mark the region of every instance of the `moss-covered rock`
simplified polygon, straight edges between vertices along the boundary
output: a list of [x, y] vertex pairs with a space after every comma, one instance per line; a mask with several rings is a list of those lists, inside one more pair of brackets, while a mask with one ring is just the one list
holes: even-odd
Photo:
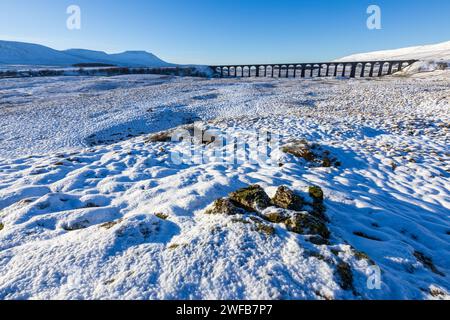
[[229, 195], [230, 200], [237, 206], [242, 208], [246, 210], [246, 211], [255, 212], [265, 209], [270, 206], [271, 202], [270, 198], [266, 193], [263, 188], [258, 185], [254, 185], [246, 188], [240, 189], [234, 192]]
[[316, 186], [310, 186], [308, 190], [310, 195], [314, 202], [319, 202], [319, 203], [323, 202], [324, 198], [324, 194], [322, 189], [320, 187]]
[[236, 206], [230, 199], [226, 198], [222, 198], [217, 200], [216, 200], [209, 209], [205, 211], [205, 214], [213, 215], [216, 214], [235, 215], [244, 213], [242, 209]]
[[307, 212], [296, 212], [292, 217], [285, 222], [286, 226], [289, 231], [304, 235], [318, 235], [322, 237], [322, 238], [326, 240], [330, 237], [330, 233], [324, 221], [313, 216]]
[[156, 213], [155, 216], [162, 220], [167, 220], [169, 216], [163, 213]]
[[286, 186], [282, 186], [277, 189], [277, 191], [275, 195], [272, 199], [272, 203], [277, 206], [281, 208], [297, 211], [302, 211], [303, 207], [304, 201], [300, 196], [296, 194]]

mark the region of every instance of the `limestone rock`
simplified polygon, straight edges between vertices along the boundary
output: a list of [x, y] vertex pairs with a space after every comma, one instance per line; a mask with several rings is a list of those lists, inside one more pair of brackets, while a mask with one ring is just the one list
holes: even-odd
[[281, 208], [297, 211], [302, 211], [303, 207], [304, 201], [299, 195], [297, 195], [291, 190], [285, 186], [280, 186], [282, 187], [279, 187], [275, 195], [272, 199], [272, 203], [277, 206]]

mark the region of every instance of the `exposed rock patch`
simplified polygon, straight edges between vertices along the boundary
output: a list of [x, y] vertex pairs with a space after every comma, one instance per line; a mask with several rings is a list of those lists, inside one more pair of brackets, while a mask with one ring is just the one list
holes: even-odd
[[230, 200], [236, 205], [242, 208], [247, 211], [252, 212], [258, 212], [265, 209], [271, 205], [271, 201], [269, 197], [266, 193], [263, 188], [258, 185], [254, 185], [246, 188], [242, 188], [234, 192], [229, 195]]
[[[267, 222], [275, 224], [284, 224], [287, 230], [302, 235], [307, 235], [309, 241], [317, 245], [327, 244], [330, 236], [330, 233], [326, 225], [327, 220], [324, 216], [323, 193], [319, 187], [311, 187], [314, 192], [313, 203], [305, 201], [303, 197], [285, 186], [280, 186], [271, 200], [260, 185], [254, 185], [238, 190], [229, 194], [228, 198], [222, 198], [215, 201], [210, 208], [205, 211], [205, 214], [244, 215], [249, 214], [252, 221], [261, 223], [261, 218]], [[271, 234], [275, 232], [275, 229], [267, 228], [263, 225], [259, 226]], [[316, 208], [319, 203], [321, 206], [321, 214], [318, 214]]]
[[226, 198], [220, 198], [222, 199], [215, 200], [212, 206], [206, 211], [205, 210], [205, 214], [212, 215], [218, 214], [231, 215], [243, 214], [245, 211], [240, 208], [237, 207], [230, 199]]
[[304, 199], [298, 195], [288, 188], [284, 186], [280, 186], [282, 187], [279, 187], [275, 195], [272, 199], [272, 203], [276, 206], [286, 209], [298, 211], [301, 211], [303, 207], [304, 203]]
[[281, 151], [287, 154], [290, 154], [298, 158], [304, 159], [306, 162], [319, 167], [339, 167], [341, 164], [336, 157], [332, 156], [330, 151], [324, 149], [320, 145], [315, 143], [313, 144], [308, 143], [308, 141], [304, 140], [295, 140], [281, 147]]

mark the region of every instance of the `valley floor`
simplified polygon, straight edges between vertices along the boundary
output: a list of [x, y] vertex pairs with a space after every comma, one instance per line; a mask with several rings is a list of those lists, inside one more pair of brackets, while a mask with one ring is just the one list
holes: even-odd
[[[450, 76], [448, 70], [408, 77], [389, 77], [378, 79], [200, 79], [153, 76], [73, 77], [0, 80], [0, 299], [446, 299], [450, 298]], [[307, 201], [311, 201], [310, 186], [319, 186], [324, 193], [325, 221], [330, 234], [327, 242], [311, 241], [311, 231], [292, 230], [288, 224], [264, 219], [267, 210], [281, 211], [273, 205], [265, 210], [248, 210], [237, 215], [207, 214], [214, 201], [242, 188], [258, 184], [272, 198], [280, 186], [286, 186]], [[187, 149], [184, 143], [167, 142], [151, 134], [194, 123], [245, 143], [242, 161], [223, 161], [227, 145], [195, 143]], [[283, 146], [288, 143], [306, 146], [313, 156], [292, 155]], [[279, 136], [280, 146], [258, 142], [255, 133]], [[269, 153], [270, 159], [251, 159], [251, 146], [256, 144]], [[187, 150], [196, 154], [180, 163], [174, 160], [173, 154]], [[378, 272], [382, 283], [373, 284]]]

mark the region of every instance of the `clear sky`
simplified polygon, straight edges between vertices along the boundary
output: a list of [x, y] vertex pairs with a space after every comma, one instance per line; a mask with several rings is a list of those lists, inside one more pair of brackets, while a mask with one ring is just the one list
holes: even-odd
[[[450, 40], [450, 0], [217, 0], [31, 0], [0, 0], [0, 39], [39, 43], [56, 49], [83, 48], [113, 52], [129, 50], [147, 50], [170, 62], [207, 64], [246, 63], [303, 62], [333, 59], [353, 53], [440, 42]], [[369, 30], [366, 26], [367, 15], [366, 10], [371, 3], [380, 6], [382, 13], [382, 30]], [[66, 25], [66, 9], [71, 3], [81, 7], [81, 30], [67, 30]]]

